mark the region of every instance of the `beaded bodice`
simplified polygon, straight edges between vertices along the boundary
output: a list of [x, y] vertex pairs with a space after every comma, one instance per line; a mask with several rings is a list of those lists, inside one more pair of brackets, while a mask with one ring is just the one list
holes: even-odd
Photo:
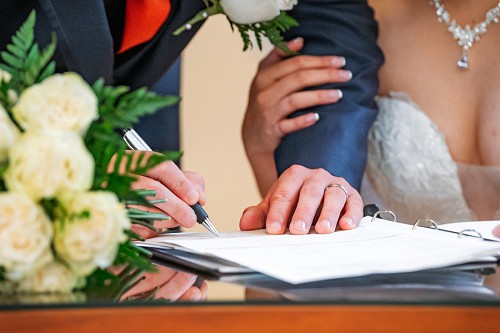
[[369, 134], [368, 162], [361, 193], [366, 203], [375, 203], [382, 209], [389, 209], [397, 215], [398, 221], [411, 223], [420, 218], [430, 218], [440, 223], [464, 221], [500, 219], [500, 166], [489, 167], [485, 166], [458, 164], [453, 161], [443, 135], [427, 115], [403, 93], [393, 93], [386, 97], [378, 97], [379, 114]]

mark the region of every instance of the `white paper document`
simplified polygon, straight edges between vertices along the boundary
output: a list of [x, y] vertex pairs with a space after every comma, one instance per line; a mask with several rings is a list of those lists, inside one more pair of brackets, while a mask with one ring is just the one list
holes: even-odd
[[[458, 233], [464, 230], [473, 230], [477, 232], [485, 239], [497, 241], [500, 241], [500, 238], [494, 236], [492, 232], [493, 228], [500, 224], [500, 221], [476, 221], [472, 222], [462, 222], [450, 223], [438, 225], [438, 228], [444, 230], [456, 232]], [[475, 233], [471, 231], [465, 232], [471, 235], [475, 235]]]
[[412, 226], [378, 219], [371, 223], [371, 217], [363, 219], [362, 226], [352, 230], [340, 231], [331, 234], [285, 235], [268, 235], [264, 230], [252, 232], [221, 233], [221, 238], [214, 238], [208, 233], [185, 233], [171, 234], [151, 239], [146, 242], [150, 246], [168, 247], [178, 249], [185, 249], [222, 258], [275, 278], [294, 284], [337, 278], [351, 277], [379, 273], [394, 273], [418, 271], [477, 261], [500, 251], [500, 243], [488, 242], [468, 237], [460, 238], [453, 234], [425, 228], [418, 228], [412, 231]]

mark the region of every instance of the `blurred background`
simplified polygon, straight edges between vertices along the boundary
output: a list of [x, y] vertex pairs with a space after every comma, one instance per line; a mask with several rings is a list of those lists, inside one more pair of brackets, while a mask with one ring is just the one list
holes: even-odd
[[[238, 32], [232, 32], [228, 22], [223, 15], [211, 16], [185, 50], [181, 59], [181, 66], [180, 145], [184, 154], [181, 161], [183, 170], [195, 171], [203, 175], [206, 185], [207, 203], [205, 207], [211, 219], [219, 231], [239, 230], [238, 223], [242, 212], [247, 206], [254, 205], [261, 200], [252, 175], [250, 166], [246, 159], [240, 133], [241, 124], [246, 107], [249, 87], [259, 62], [271, 49], [268, 44], [263, 52], [256, 48], [247, 52], [242, 51], [243, 43]], [[205, 231], [202, 227], [198, 231]]]

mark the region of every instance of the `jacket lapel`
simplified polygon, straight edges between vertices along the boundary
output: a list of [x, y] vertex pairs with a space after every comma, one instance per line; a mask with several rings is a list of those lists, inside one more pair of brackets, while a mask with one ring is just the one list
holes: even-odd
[[102, 76], [108, 83], [112, 83], [114, 58], [113, 49], [113, 42], [106, 16], [103, 0], [38, 0], [48, 20], [52, 30], [57, 33], [58, 52], [69, 70], [79, 72], [87, 82], [92, 83]]
[[205, 8], [203, 1], [195, 0], [171, 0], [172, 7], [170, 15], [155, 37], [145, 45], [124, 64], [115, 69], [115, 82], [118, 84], [124, 84], [129, 85], [135, 88], [143, 86], [151, 86], [159, 80], [180, 55], [180, 54], [202, 24], [195, 25], [190, 31], [186, 31], [178, 36], [173, 36], [174, 31], [192, 17], [199, 11]]

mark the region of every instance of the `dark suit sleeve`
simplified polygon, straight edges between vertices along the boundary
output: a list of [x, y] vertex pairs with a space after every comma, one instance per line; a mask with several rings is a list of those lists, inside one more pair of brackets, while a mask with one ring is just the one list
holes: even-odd
[[367, 134], [377, 114], [376, 106], [373, 99], [378, 89], [377, 71], [383, 61], [383, 56], [376, 43], [377, 25], [373, 17], [373, 12], [363, 0], [300, 0], [298, 4], [290, 13], [300, 23], [300, 27], [292, 29], [286, 38], [291, 39], [299, 36], [304, 38], [306, 44], [300, 54], [323, 55], [343, 55], [347, 60], [346, 68], [353, 72], [353, 78], [349, 83], [326, 85], [320, 88], [340, 88], [343, 93], [343, 99], [337, 104], [316, 107], [298, 112], [291, 116], [295, 116], [310, 112], [317, 112], [321, 119], [313, 126], [286, 136], [275, 153], [277, 168], [280, 174], [294, 163], [311, 168], [324, 168], [334, 175], [343, 177], [353, 186], [359, 190], [366, 161]]

